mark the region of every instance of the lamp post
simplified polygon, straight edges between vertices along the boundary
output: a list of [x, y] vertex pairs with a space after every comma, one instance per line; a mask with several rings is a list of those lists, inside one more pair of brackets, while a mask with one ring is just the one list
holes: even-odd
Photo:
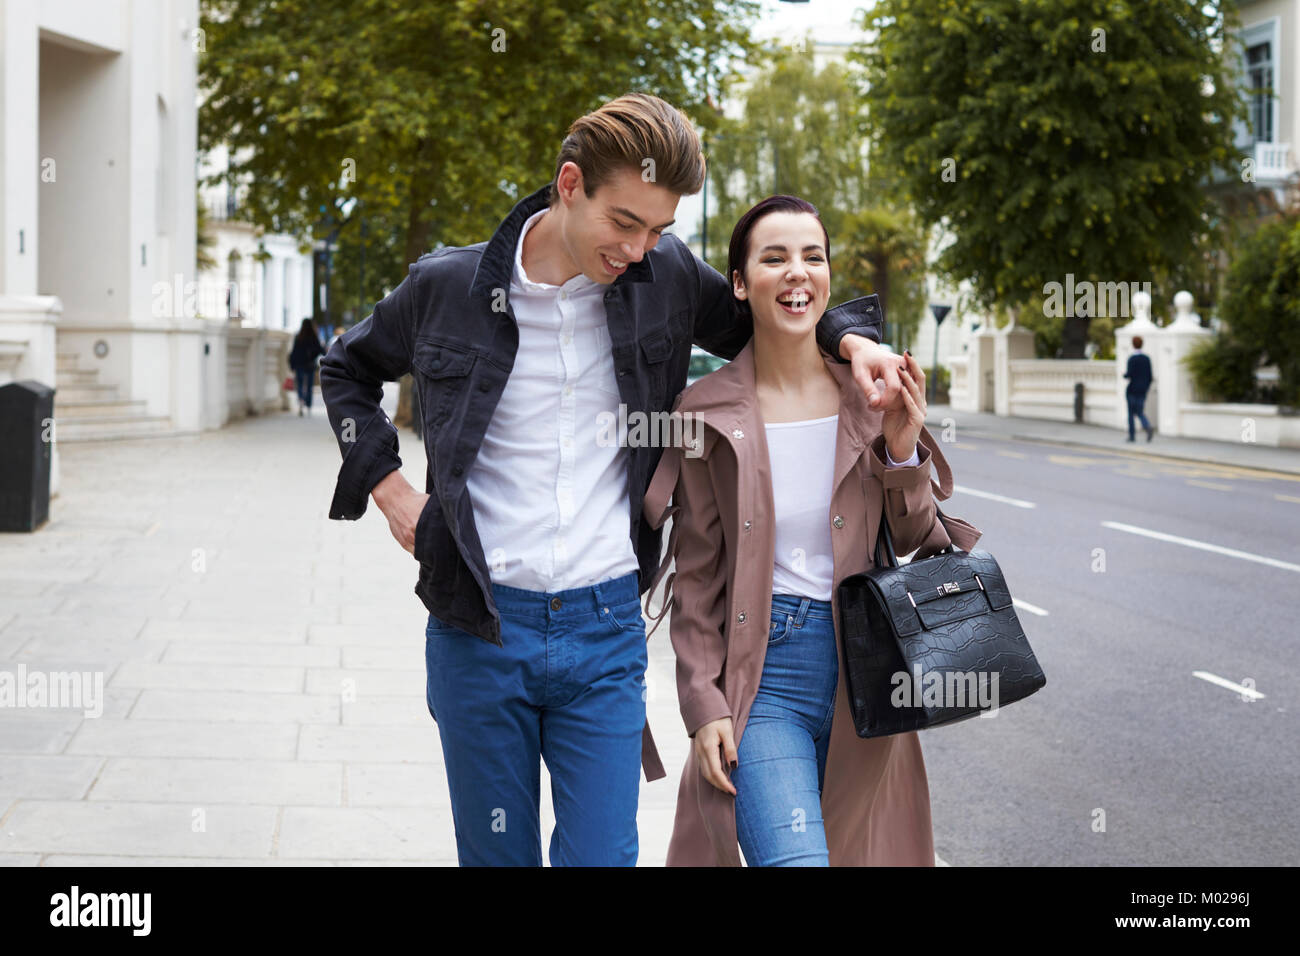
[[951, 310], [951, 306], [944, 304], [932, 304], [929, 307], [935, 319], [936, 325], [934, 340], [932, 371], [930, 378], [930, 393], [926, 401], [932, 400], [937, 390], [937, 361], [939, 330], [942, 323]]

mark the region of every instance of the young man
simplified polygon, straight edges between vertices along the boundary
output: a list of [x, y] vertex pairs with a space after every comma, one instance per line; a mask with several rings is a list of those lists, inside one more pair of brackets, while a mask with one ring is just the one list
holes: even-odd
[[1139, 336], [1134, 336], [1133, 341], [1134, 352], [1128, 358], [1124, 375], [1129, 381], [1126, 390], [1126, 399], [1128, 410], [1128, 442], [1135, 442], [1134, 417], [1139, 419], [1146, 433], [1148, 443], [1153, 439], [1153, 429], [1144, 413], [1144, 405], [1152, 380], [1152, 366], [1150, 358], [1142, 351], [1143, 339]]
[[[461, 865], [542, 865], [539, 822], [540, 759], [551, 772], [556, 824], [550, 846], [551, 865], [635, 865], [638, 849], [636, 818], [641, 763], [649, 781], [665, 775], [645, 721], [646, 641], [640, 602], [660, 558], [661, 535], [641, 520], [642, 501], [662, 448], [617, 446], [601, 439], [601, 413], [665, 412], [684, 387], [693, 343], [730, 360], [750, 340], [752, 325], [733, 319], [731, 284], [668, 233], [680, 196], [699, 191], [705, 171], [698, 136], [681, 112], [651, 95], [628, 94], [575, 121], [563, 143], [553, 181], [518, 203], [487, 242], [429, 252], [412, 265], [404, 281], [331, 348], [321, 367], [322, 393], [344, 458], [329, 518], [356, 520], [372, 494], [399, 543], [420, 561], [416, 593], [430, 612], [426, 634], [427, 704], [440, 732]], [[849, 361], [869, 398], [884, 381], [877, 408], [900, 399], [896, 357], [879, 347], [881, 316], [872, 297], [826, 314], [817, 336], [827, 353]], [[383, 383], [414, 371], [428, 464], [424, 494], [401, 476], [397, 432], [379, 406]]]

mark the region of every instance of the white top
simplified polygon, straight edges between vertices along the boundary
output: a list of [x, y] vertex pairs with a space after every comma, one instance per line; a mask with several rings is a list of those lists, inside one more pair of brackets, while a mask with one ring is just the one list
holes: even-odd
[[[774, 506], [774, 548], [773, 593], [802, 595], [821, 601], [829, 601], [832, 594], [834, 563], [831, 537], [833, 517], [830, 513], [838, 421], [836, 415], [827, 418], [765, 425], [769, 454]], [[886, 448], [886, 467], [903, 467], [919, 465], [919, 452], [915, 450], [907, 462], [895, 463]]]
[[620, 401], [603, 297], [606, 286], [578, 274], [559, 286], [529, 280], [521, 261], [524, 236], [544, 213], [543, 209], [527, 219], [519, 238], [509, 296], [519, 330], [519, 346], [515, 362], [466, 482], [492, 583], [545, 592], [585, 586], [636, 571], [639, 565], [630, 538], [630, 506], [627, 487], [627, 449], [616, 443], [598, 443], [600, 412], [616, 414]]

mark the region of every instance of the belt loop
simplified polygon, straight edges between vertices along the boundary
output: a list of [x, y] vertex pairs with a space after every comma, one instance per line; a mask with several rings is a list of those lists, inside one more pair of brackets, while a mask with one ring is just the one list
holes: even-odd
[[805, 595], [801, 600], [795, 616], [794, 626], [797, 628], [802, 628], [807, 614], [811, 604], [811, 599]]

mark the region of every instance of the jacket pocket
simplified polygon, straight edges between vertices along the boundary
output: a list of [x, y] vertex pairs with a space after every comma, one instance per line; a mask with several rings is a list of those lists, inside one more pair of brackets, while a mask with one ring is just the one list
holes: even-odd
[[420, 564], [434, 567], [434, 549], [437, 543], [431, 538], [438, 528], [446, 528], [442, 520], [441, 503], [436, 494], [430, 494], [416, 524], [413, 548], [415, 557]]
[[426, 340], [417, 340], [412, 355], [412, 367], [417, 373], [417, 386], [420, 391], [421, 408], [426, 431], [431, 430], [444, 415], [454, 399], [463, 394], [477, 357], [477, 352], [462, 347]]
[[647, 335], [638, 341], [648, 385], [648, 406], [650, 410], [657, 410], [665, 407], [668, 395], [669, 376], [673, 363], [669, 361], [674, 352], [674, 343], [670, 335], [665, 331], [660, 330]]

